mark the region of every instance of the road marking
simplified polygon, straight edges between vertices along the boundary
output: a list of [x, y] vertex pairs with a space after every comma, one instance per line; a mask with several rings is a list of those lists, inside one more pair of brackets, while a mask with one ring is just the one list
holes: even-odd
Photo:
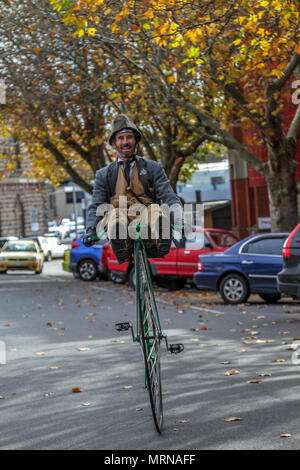
[[5, 291], [5, 292], [9, 291], [13, 290], [11, 291], [19, 290], [23, 290], [26, 288], [22, 287], [0, 287], [0, 291]]
[[[192, 305], [189, 305], [188, 308], [197, 310], [204, 311], [211, 313], [218, 314], [218, 315], [222, 315], [225, 313], [216, 310], [205, 307], [200, 307]], [[176, 304], [174, 304], [165, 300], [161, 299], [158, 297], [155, 299], [159, 302], [166, 304], [170, 306], [176, 307]]]
[[222, 315], [225, 313], [223, 312], [222, 312], [212, 309], [204, 307], [200, 307], [192, 305], [189, 308], [193, 309], [206, 311], [212, 313], [220, 315]]
[[110, 289], [98, 286], [91, 285], [90, 287], [97, 290], [101, 290], [107, 292], [111, 292], [112, 290]]
[[64, 282], [68, 281], [68, 279], [60, 278], [55, 277], [55, 278], [44, 276], [39, 278], [33, 279], [28, 278], [28, 279], [22, 278], [24, 279], [16, 279], [4, 280], [0, 280], [0, 286], [4, 284], [24, 283], [46, 283], [50, 281], [51, 282], [58, 282], [56, 281]]

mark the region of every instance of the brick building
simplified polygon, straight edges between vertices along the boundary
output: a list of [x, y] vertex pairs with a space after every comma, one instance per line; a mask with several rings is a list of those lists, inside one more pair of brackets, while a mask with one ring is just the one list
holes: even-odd
[[[269, 207], [269, 200], [266, 182], [260, 174], [239, 157], [235, 151], [229, 151], [232, 207], [232, 224], [233, 230], [238, 236], [243, 237], [247, 236], [252, 233], [270, 229], [269, 218], [270, 218]], [[283, 126], [286, 131], [295, 113], [295, 106], [291, 103], [286, 106], [283, 118]], [[267, 161], [267, 149], [263, 146], [258, 146], [246, 144], [248, 149], [256, 156], [263, 161]], [[254, 131], [248, 131], [245, 134], [240, 128], [236, 127], [232, 131], [233, 136], [241, 143], [246, 142], [246, 134], [250, 135], [254, 143], [256, 137]], [[298, 191], [298, 214], [300, 214], [300, 167], [299, 164], [295, 174], [295, 181]], [[296, 159], [298, 163], [300, 160], [300, 144], [299, 142]]]
[[[6, 172], [6, 161], [0, 160], [0, 173], [2, 177], [0, 181], [0, 236], [10, 236], [27, 237], [42, 234], [48, 231], [48, 211], [47, 184], [36, 179], [32, 179], [24, 175], [24, 170], [28, 170], [30, 165], [24, 152], [14, 171]], [[0, 145], [9, 145], [12, 150], [11, 158], [14, 159], [14, 153], [19, 153], [18, 143], [12, 140], [0, 141]]]

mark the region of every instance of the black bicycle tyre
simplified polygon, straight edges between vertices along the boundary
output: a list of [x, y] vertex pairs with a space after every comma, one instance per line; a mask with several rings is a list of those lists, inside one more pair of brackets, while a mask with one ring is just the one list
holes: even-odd
[[[160, 329], [157, 320], [155, 303], [155, 299], [153, 298], [152, 285], [146, 265], [142, 243], [137, 240], [135, 248], [135, 267], [137, 300], [139, 324], [139, 336], [143, 354], [145, 366], [145, 372], [147, 388], [154, 422], [157, 432], [161, 434], [163, 425], [163, 415], [162, 392], [161, 380], [160, 357]], [[150, 299], [148, 316], [144, 319], [144, 306], [143, 304], [145, 292]], [[154, 339], [153, 344], [148, 344]]]

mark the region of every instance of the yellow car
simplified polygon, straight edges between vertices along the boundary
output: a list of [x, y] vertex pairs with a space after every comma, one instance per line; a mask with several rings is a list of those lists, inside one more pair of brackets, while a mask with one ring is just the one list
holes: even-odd
[[6, 273], [7, 270], [33, 270], [36, 274], [40, 274], [43, 269], [44, 258], [44, 254], [36, 242], [29, 240], [18, 240], [16, 241], [9, 241], [4, 244], [0, 253], [0, 272]]
[[68, 249], [66, 250], [65, 250], [62, 264], [62, 268], [64, 271], [71, 272], [70, 267], [69, 269], [70, 255], [70, 250]]

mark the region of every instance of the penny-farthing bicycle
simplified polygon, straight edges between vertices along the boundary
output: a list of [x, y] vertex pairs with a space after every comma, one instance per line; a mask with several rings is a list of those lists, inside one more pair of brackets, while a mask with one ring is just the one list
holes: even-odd
[[[162, 384], [160, 362], [160, 344], [164, 339], [167, 350], [174, 354], [181, 353], [184, 349], [183, 344], [168, 344], [167, 335], [162, 332], [157, 306], [154, 293], [150, 269], [143, 239], [139, 236], [140, 230], [143, 226], [137, 224], [136, 229], [138, 235], [134, 242], [134, 247], [133, 251], [135, 272], [136, 312], [136, 324], [137, 334], [135, 334], [132, 323], [128, 322], [115, 323], [117, 331], [122, 331], [131, 330], [132, 338], [134, 342], [138, 342], [141, 346], [144, 360], [145, 370], [145, 386], [148, 391], [153, 418], [156, 429], [158, 433], [162, 433], [163, 423], [163, 415]], [[99, 237], [90, 237], [94, 240]]]

